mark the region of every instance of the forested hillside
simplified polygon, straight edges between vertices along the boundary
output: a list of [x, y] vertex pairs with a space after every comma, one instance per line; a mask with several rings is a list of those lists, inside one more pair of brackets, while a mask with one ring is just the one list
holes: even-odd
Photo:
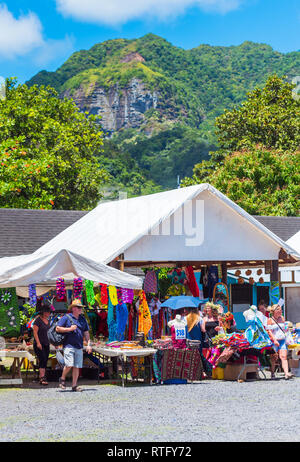
[[189, 50], [185, 50], [174, 46], [162, 38], [150, 34], [135, 40], [116, 39], [97, 44], [90, 49], [76, 52], [55, 72], [42, 71], [31, 79], [27, 84], [49, 85], [55, 88], [62, 97], [73, 98], [80, 109], [101, 117], [101, 124], [107, 135], [102, 151], [99, 155], [99, 164], [105, 167], [111, 175], [110, 185], [117, 189], [123, 187], [132, 195], [176, 187], [177, 177], [191, 176], [194, 165], [209, 158], [209, 152], [217, 150], [218, 144], [214, 129], [215, 118], [223, 113], [225, 108], [231, 110], [241, 104], [256, 86], [262, 87], [270, 75], [286, 76], [289, 81], [300, 74], [300, 51], [284, 54], [273, 50], [269, 45], [246, 42], [238, 46], [220, 47], [205, 45]]

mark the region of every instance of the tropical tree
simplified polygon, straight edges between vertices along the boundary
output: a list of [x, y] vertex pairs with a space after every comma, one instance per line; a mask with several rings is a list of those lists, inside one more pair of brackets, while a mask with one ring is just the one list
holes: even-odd
[[206, 182], [210, 183], [240, 205], [251, 214], [276, 215], [295, 215], [299, 214], [300, 181], [300, 102], [291, 94], [294, 86], [275, 76], [268, 78], [266, 86], [262, 89], [257, 89], [248, 95], [248, 100], [238, 109], [227, 111], [223, 115], [216, 119], [220, 149], [211, 154], [210, 159], [195, 165], [192, 178], [187, 178], [182, 182], [183, 186]]
[[0, 207], [31, 208], [87, 209], [96, 205], [101, 196], [100, 187], [108, 178], [106, 171], [100, 168], [96, 157], [102, 147], [102, 142], [103, 135], [94, 116], [87, 116], [79, 112], [72, 100], [60, 99], [56, 91], [50, 87], [18, 85], [14, 79], [8, 79], [6, 85], [6, 98], [0, 101]]

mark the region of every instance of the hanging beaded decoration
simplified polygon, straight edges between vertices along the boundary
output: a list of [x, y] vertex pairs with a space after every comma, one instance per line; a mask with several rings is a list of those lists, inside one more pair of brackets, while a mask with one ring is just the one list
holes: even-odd
[[74, 278], [73, 285], [73, 293], [74, 299], [81, 299], [83, 288], [83, 282], [81, 278]]
[[66, 300], [66, 291], [64, 278], [58, 278], [56, 281], [56, 300], [60, 302], [65, 302]]
[[31, 284], [30, 286], [29, 284], [29, 304], [33, 307], [35, 307], [37, 303], [36, 285], [35, 284]]

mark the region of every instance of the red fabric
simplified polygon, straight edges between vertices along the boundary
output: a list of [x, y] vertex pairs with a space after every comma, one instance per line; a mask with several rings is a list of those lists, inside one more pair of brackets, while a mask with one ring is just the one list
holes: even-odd
[[109, 304], [108, 303], [108, 294], [107, 285], [103, 284], [101, 284], [101, 303], [105, 305]]
[[109, 335], [108, 331], [107, 318], [107, 311], [99, 311], [101, 312], [97, 312], [98, 318], [97, 335], [98, 337], [101, 333], [104, 337], [108, 337]]
[[128, 340], [131, 341], [133, 337], [133, 316], [132, 311], [130, 311], [129, 316], [128, 333]]
[[199, 289], [194, 273], [193, 267], [191, 266], [187, 266], [185, 269], [186, 276], [187, 278], [189, 288], [191, 291], [193, 296], [195, 297], [199, 297], [200, 293]]

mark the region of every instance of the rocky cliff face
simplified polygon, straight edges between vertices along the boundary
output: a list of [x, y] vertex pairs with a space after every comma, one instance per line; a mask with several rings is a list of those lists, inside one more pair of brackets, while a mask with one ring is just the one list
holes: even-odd
[[111, 87], [107, 90], [102, 87], [93, 84], [87, 89], [80, 86], [71, 96], [68, 90], [61, 95], [65, 97], [73, 96], [72, 97], [81, 111], [87, 111], [92, 114], [101, 116], [103, 129], [110, 131], [116, 131], [122, 128], [126, 128], [131, 127], [136, 128], [140, 126], [144, 119], [144, 115], [147, 110], [157, 107], [159, 94], [155, 91], [151, 91], [145, 87], [143, 82], [133, 77], [126, 87], [120, 88], [118, 84]]

